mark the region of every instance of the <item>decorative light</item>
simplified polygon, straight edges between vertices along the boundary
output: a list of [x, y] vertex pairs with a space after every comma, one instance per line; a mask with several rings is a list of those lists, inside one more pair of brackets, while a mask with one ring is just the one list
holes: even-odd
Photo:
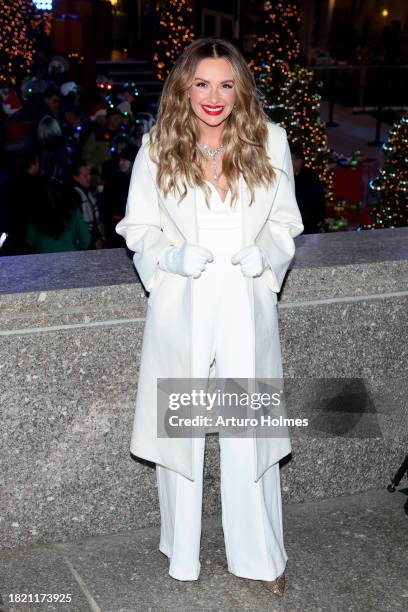
[[263, 3], [264, 15], [264, 22], [253, 45], [253, 56], [248, 66], [255, 75], [262, 105], [272, 120], [281, 125], [286, 129], [290, 143], [301, 145], [305, 160], [305, 166], [315, 170], [325, 187], [327, 203], [333, 203], [333, 193], [334, 174], [330, 165], [328, 140], [324, 125], [319, 115], [322, 82], [317, 79], [313, 71], [299, 64], [300, 45], [298, 34], [301, 21], [299, 10], [299, 2], [271, 2], [267, 0]]
[[[407, 160], [408, 154], [408, 113], [389, 129], [389, 137], [384, 150], [386, 157], [384, 165], [381, 169], [378, 176], [370, 181], [369, 185], [376, 202], [371, 206], [371, 213], [374, 228], [383, 228], [406, 227], [408, 223], [408, 198], [407, 194], [408, 170]], [[363, 226], [362, 229], [367, 229], [372, 226]]]
[[34, 5], [40, 10], [45, 10], [50, 11], [52, 10], [53, 0], [33, 0]]
[[156, 41], [157, 50], [153, 55], [153, 61], [156, 67], [157, 76], [160, 81], [164, 81], [172, 66], [186, 45], [195, 37], [192, 22], [192, 8], [187, 0], [167, 0], [164, 2], [158, 2], [155, 8], [158, 14], [161, 28], [160, 39]]
[[0, 76], [11, 80], [14, 84], [18, 76], [28, 74], [33, 61], [33, 31], [34, 25], [35, 9], [31, 0], [3, 0], [0, 4], [0, 21], [1, 25], [0, 44]]
[[388, 8], [387, 10], [386, 8], [382, 10], [381, 13], [382, 17], [388, 17], [389, 13]]

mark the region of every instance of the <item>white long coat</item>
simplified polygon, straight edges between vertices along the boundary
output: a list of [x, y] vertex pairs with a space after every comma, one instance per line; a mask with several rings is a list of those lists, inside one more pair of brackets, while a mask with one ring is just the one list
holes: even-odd
[[[116, 226], [116, 232], [125, 237], [128, 248], [134, 252], [133, 261], [145, 289], [150, 292], [147, 308], [130, 451], [135, 455], [171, 469], [192, 480], [192, 438], [157, 438], [157, 378], [192, 378], [191, 323], [192, 319], [194, 278], [162, 271], [157, 263], [163, 249], [170, 245], [180, 245], [185, 241], [197, 244], [198, 236], [195, 200], [196, 188], [189, 188], [186, 198], [177, 206], [177, 198], [172, 195], [165, 197], [156, 184], [156, 166], [148, 154], [149, 135], [145, 133], [133, 167], [125, 216]], [[269, 266], [259, 277], [249, 278], [245, 277], [251, 309], [253, 331], [252, 354], [253, 367], [247, 378], [282, 378], [281, 352], [278, 326], [277, 297], [287, 270], [295, 252], [294, 238], [304, 230], [295, 194], [292, 162], [286, 131], [275, 123], [269, 123], [268, 154], [277, 174], [272, 188], [256, 188], [254, 203], [249, 207], [250, 193], [241, 174], [239, 189], [242, 200], [243, 230], [242, 247], [256, 243], [266, 252]], [[292, 451], [288, 429], [283, 427], [284, 437], [254, 437], [255, 474], [254, 481], [258, 480], [269, 467]], [[213, 367], [209, 376], [215, 376]]]

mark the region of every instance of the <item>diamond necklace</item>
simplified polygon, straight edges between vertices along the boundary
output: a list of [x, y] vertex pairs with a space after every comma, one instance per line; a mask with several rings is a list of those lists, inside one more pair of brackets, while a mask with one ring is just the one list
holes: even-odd
[[213, 175], [214, 180], [218, 180], [219, 179], [219, 175], [217, 173], [217, 158], [220, 152], [223, 151], [224, 147], [223, 146], [219, 146], [215, 149], [210, 149], [208, 145], [203, 145], [199, 144], [200, 147], [203, 152], [207, 157], [212, 159]]

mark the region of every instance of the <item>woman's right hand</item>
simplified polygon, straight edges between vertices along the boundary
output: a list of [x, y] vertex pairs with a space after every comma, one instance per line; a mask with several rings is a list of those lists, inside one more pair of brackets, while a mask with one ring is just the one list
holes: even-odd
[[186, 276], [191, 276], [197, 279], [205, 269], [207, 262], [212, 262], [214, 259], [213, 253], [205, 247], [198, 245], [185, 242], [179, 247], [173, 246], [166, 247], [159, 257], [159, 266], [162, 270]]

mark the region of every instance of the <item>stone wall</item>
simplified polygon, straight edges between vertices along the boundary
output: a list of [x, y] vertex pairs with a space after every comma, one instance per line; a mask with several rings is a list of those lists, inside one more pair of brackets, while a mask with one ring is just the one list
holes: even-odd
[[[129, 447], [147, 297], [125, 249], [0, 258], [0, 358], [2, 426], [0, 436], [0, 540], [2, 549], [42, 542], [75, 539], [84, 535], [109, 533], [160, 524], [154, 466], [130, 456]], [[312, 412], [324, 396], [330, 399], [330, 381], [306, 404], [297, 406], [297, 417], [307, 413], [315, 426], [307, 436], [293, 430], [292, 453], [281, 462], [283, 502], [334, 496], [386, 485], [408, 451], [406, 401], [408, 261], [408, 229], [301, 236], [296, 239], [297, 251], [280, 296], [279, 313], [285, 377], [305, 380], [306, 387], [316, 379], [344, 378], [351, 405], [363, 407], [340, 414], [340, 435], [327, 435], [327, 418], [337, 414], [336, 403], [330, 400], [321, 411]], [[204, 497], [204, 515], [220, 513], [218, 437], [207, 436]]]

